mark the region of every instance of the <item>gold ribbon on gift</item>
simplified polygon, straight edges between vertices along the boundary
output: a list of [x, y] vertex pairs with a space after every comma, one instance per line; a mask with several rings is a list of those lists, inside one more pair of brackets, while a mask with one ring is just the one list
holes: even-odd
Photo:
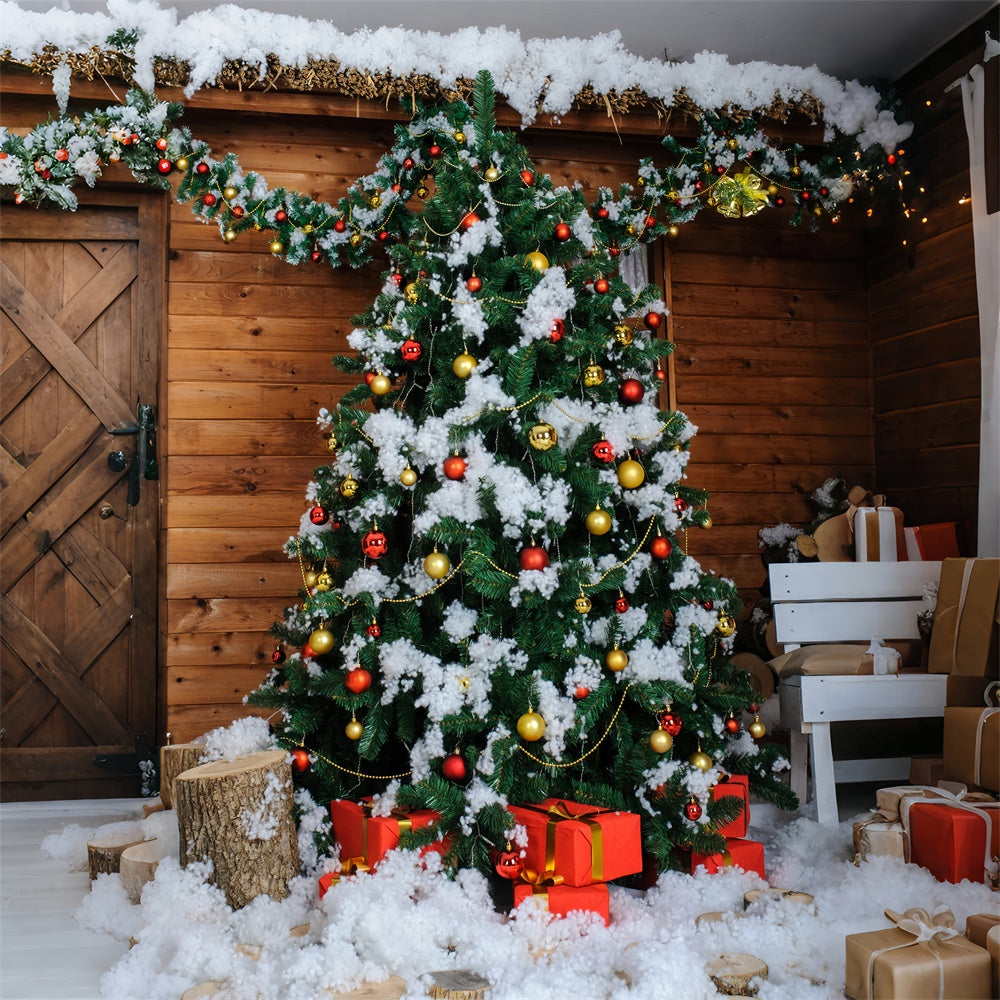
[[331, 877], [329, 885], [331, 888], [339, 883], [342, 878], [361, 872], [370, 872], [371, 868], [366, 862], [364, 857], [352, 857], [341, 862], [340, 872], [330, 873]]
[[[363, 859], [367, 859], [369, 854], [369, 843], [368, 822], [372, 815], [373, 804], [369, 799], [360, 803], [362, 811], [362, 851]], [[396, 820], [400, 834], [412, 831], [412, 819], [402, 810], [395, 807], [390, 811], [390, 817]]]
[[555, 844], [557, 823], [566, 820], [578, 820], [587, 824], [591, 831], [591, 875], [594, 882], [603, 882], [603, 830], [600, 824], [594, 817], [610, 812], [599, 807], [587, 806], [581, 807], [581, 811], [575, 814], [569, 811], [565, 803], [560, 801], [546, 808], [539, 806], [528, 805], [523, 808], [546, 815], [547, 819], [546, 830], [546, 851], [545, 870], [547, 874], [555, 871]]
[[867, 976], [869, 998], [874, 996], [875, 961], [880, 956], [896, 950], [926, 943], [938, 966], [938, 1000], [944, 1000], [944, 962], [937, 949], [940, 943], [953, 937], [960, 936], [960, 932], [955, 928], [955, 917], [951, 910], [946, 907], [938, 907], [932, 916], [924, 908], [911, 908], [900, 914], [891, 910], [884, 910], [885, 916], [894, 923], [900, 930], [913, 936], [913, 940], [872, 951], [869, 957]]
[[538, 872], [527, 868], [520, 874], [520, 880], [525, 883], [530, 884], [532, 888], [532, 896], [539, 899], [548, 910], [549, 905], [548, 898], [548, 888], [560, 885], [564, 882], [564, 877], [552, 871]]

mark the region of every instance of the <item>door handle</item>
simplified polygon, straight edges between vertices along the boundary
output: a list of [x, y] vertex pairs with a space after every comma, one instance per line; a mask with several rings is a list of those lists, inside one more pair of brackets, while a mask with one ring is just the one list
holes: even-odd
[[129, 424], [123, 424], [108, 432], [114, 436], [137, 436], [136, 449], [129, 461], [123, 451], [112, 452], [108, 459], [109, 466], [113, 471], [120, 472], [128, 468], [128, 479], [127, 502], [129, 506], [135, 506], [139, 503], [141, 479], [158, 480], [158, 467], [156, 457], [156, 432], [155, 407], [145, 404], [139, 404], [137, 410], [137, 422]]

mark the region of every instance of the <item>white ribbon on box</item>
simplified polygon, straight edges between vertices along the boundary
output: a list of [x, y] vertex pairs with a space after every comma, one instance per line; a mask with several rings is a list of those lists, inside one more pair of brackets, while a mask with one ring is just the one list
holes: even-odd
[[[894, 509], [886, 506], [877, 507], [860, 507], [855, 510], [853, 520], [853, 527], [855, 546], [855, 561], [860, 562], [871, 561], [894, 562], [905, 557], [905, 552], [901, 554], [897, 552], [896, 522]], [[878, 551], [869, 551], [868, 518], [874, 518], [876, 522], [876, 536], [878, 540]]]
[[901, 660], [901, 653], [894, 648], [885, 646], [882, 636], [878, 634], [874, 634], [865, 653], [873, 656], [873, 674], [877, 675], [898, 674]]

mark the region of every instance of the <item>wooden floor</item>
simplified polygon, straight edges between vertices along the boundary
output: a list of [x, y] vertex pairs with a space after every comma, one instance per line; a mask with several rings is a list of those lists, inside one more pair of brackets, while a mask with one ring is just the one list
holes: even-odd
[[127, 945], [107, 935], [84, 930], [73, 917], [89, 887], [87, 872], [70, 872], [39, 849], [42, 839], [73, 823], [89, 829], [106, 823], [142, 818], [141, 799], [109, 799], [47, 802], [7, 803], [0, 805], [0, 997], [7, 1000], [98, 1000], [100, 978], [127, 949]]

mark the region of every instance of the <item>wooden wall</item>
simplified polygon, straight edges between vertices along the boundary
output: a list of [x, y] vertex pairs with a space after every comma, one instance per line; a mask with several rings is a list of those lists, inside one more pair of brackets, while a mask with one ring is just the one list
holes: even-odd
[[910, 219], [897, 209], [868, 243], [868, 269], [871, 291], [871, 330], [876, 439], [877, 484], [905, 513], [908, 524], [958, 521], [965, 553], [975, 554], [980, 422], [980, 345], [971, 210], [968, 153], [960, 89], [944, 90], [982, 56], [985, 30], [996, 36], [999, 21], [996, 8], [900, 81], [899, 88], [916, 128], [908, 144]]

